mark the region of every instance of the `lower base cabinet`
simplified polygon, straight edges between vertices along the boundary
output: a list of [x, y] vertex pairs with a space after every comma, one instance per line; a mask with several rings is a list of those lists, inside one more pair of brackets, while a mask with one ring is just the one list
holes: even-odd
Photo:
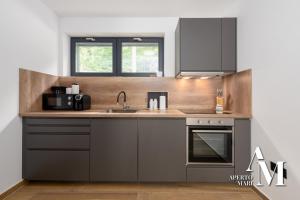
[[92, 119], [40, 118], [23, 118], [23, 177], [25, 180], [48, 181], [120, 182], [230, 182], [230, 175], [239, 174], [244, 174], [250, 160], [250, 147], [251, 133], [250, 129], [251, 125], [250, 120], [245, 119], [235, 120], [235, 167], [230, 167], [186, 166], [186, 132], [185, 119], [163, 118], [110, 118]]
[[233, 167], [227, 168], [223, 167], [221, 168], [203, 167], [199, 167], [197, 168], [187, 168], [187, 182], [230, 182], [230, 176], [233, 175], [234, 175], [234, 169]]
[[90, 178], [90, 171], [89, 167], [90, 159], [90, 121], [86, 119], [47, 118], [24, 118], [23, 121], [23, 170], [23, 177], [25, 180], [46, 181], [78, 181], [87, 182]]
[[246, 171], [250, 162], [251, 156], [251, 121], [247, 119], [238, 119], [240, 120], [235, 120], [235, 174], [242, 175], [248, 174], [249, 175], [250, 173]]
[[186, 182], [185, 153], [185, 119], [178, 119], [93, 119], [91, 125], [91, 181], [96, 182]]
[[185, 145], [185, 119], [138, 119], [139, 139], [138, 156], [139, 164], [139, 182], [186, 182], [186, 168], [185, 164], [186, 160], [185, 153], [186, 150]]
[[138, 147], [137, 140], [138, 136], [137, 125], [137, 119], [93, 119], [91, 125], [91, 161], [90, 165], [91, 173], [90, 178], [92, 182], [138, 182], [137, 165], [137, 145]]

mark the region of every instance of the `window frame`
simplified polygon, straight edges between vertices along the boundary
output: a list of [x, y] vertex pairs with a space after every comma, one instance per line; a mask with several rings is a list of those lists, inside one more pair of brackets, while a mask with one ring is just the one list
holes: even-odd
[[[117, 41], [113, 38], [109, 38], [91, 37], [71, 37], [70, 57], [71, 59], [70, 64], [71, 62], [71, 76], [114, 76], [116, 75], [116, 71], [117, 55], [117, 51], [116, 53], [117, 47]], [[113, 60], [112, 73], [98, 72], [77, 72], [76, 69], [76, 44], [79, 43], [112, 43], [113, 51]], [[89, 38], [94, 38], [94, 41], [86, 39]]]
[[[159, 63], [159, 71], [162, 72], [162, 76], [164, 76], [164, 37], [70, 37], [70, 61], [71, 67], [70, 65], [71, 76], [114, 76], [137, 77], [151, 77], [156, 76], [156, 73], [130, 73], [122, 72], [122, 42], [145, 43], [158, 43], [159, 52], [158, 57]], [[76, 44], [81, 42], [88, 43], [95, 43], [99, 42], [108, 43], [113, 43], [113, 73], [95, 72], [96, 73], [90, 72], [76, 72]], [[135, 38], [141, 38], [143, 41], [139, 41]]]

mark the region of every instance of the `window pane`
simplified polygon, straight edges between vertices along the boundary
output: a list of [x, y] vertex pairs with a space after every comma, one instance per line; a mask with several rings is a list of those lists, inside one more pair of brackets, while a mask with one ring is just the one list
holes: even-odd
[[122, 72], [129, 73], [155, 73], [159, 71], [159, 47], [158, 43], [132, 43], [128, 42], [128, 43], [124, 42], [123, 44], [122, 42]]
[[113, 44], [111, 43], [77, 43], [76, 46], [76, 72], [87, 72], [106, 73], [112, 73], [113, 71]]

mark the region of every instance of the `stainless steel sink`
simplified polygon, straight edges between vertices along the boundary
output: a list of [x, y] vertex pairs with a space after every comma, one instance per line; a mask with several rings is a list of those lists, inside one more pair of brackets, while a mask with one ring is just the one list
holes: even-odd
[[135, 113], [138, 111], [134, 109], [107, 109], [106, 112], [109, 113]]

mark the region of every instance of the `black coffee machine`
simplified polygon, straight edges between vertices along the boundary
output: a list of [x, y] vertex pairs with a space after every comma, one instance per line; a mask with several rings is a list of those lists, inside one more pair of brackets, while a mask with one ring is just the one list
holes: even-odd
[[74, 110], [85, 110], [90, 109], [91, 105], [91, 97], [88, 95], [80, 94], [78, 94], [74, 96]]

